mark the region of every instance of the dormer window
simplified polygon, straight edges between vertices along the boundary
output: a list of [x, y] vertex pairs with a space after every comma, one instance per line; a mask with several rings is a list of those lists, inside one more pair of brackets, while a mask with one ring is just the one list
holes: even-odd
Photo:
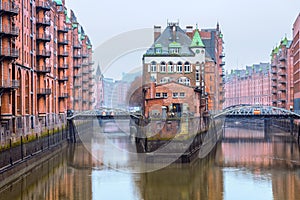
[[155, 54], [161, 54], [162, 52], [162, 45], [160, 44], [155, 44]]
[[180, 52], [181, 47], [180, 43], [173, 41], [175, 42], [170, 43], [169, 46], [169, 54], [179, 54]]

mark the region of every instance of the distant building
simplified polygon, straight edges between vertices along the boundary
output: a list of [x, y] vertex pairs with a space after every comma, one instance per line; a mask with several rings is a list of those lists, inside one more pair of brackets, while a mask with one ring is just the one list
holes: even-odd
[[300, 113], [300, 14], [299, 14], [293, 25], [293, 41], [292, 45], [293, 53], [293, 69], [294, 87], [294, 111], [298, 113]]
[[294, 100], [293, 95], [294, 86], [293, 77], [293, 65], [291, 44], [292, 42], [285, 37], [276, 48], [273, 49], [271, 55], [271, 81], [272, 91], [271, 89], [272, 95], [272, 106], [288, 109], [288, 110], [293, 109]]
[[226, 74], [225, 81], [225, 101], [224, 108], [234, 105], [246, 104], [250, 104], [252, 105], [256, 104], [265, 105], [271, 105], [271, 87], [270, 76], [271, 78], [270, 69], [270, 63], [261, 63], [251, 66], [247, 66], [246, 69], [238, 70], [232, 70], [230, 74]]

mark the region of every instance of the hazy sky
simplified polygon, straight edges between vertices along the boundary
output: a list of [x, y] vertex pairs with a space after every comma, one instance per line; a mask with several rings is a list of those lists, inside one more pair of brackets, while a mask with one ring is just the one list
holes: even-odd
[[[125, 1], [115, 0], [109, 0], [105, 1], [99, 0], [66, 0], [67, 7], [75, 12], [79, 21], [83, 26], [92, 41], [94, 49], [112, 37], [125, 32], [137, 29], [148, 28], [153, 28], [154, 25], [160, 25], [164, 28], [168, 20], [173, 21], [179, 20], [182, 29], [187, 25], [195, 25], [198, 23], [199, 28], [215, 28], [217, 22], [220, 23], [221, 30], [224, 35], [225, 47], [224, 51], [226, 55], [225, 60], [226, 62], [225, 69], [239, 68], [261, 62], [269, 62], [271, 49], [278, 44], [285, 35], [292, 40], [292, 27], [294, 22], [300, 11], [300, 0], [215, 0], [203, 1], [199, 0], [183, 1], [157, 0], [146, 1], [130, 0]], [[134, 66], [141, 64], [140, 54], [127, 56], [129, 57], [122, 62]], [[111, 76], [118, 77], [124, 67], [115, 65], [113, 70], [107, 71], [107, 76]], [[100, 58], [95, 57], [95, 61], [101, 63]], [[137, 61], [130, 63], [136, 57]]]

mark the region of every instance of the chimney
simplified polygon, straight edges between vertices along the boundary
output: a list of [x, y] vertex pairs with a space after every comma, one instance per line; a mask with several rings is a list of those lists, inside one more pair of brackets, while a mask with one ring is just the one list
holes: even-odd
[[161, 26], [154, 26], [154, 41], [158, 40], [157, 39], [161, 34]]
[[193, 36], [193, 26], [186, 26], [186, 35], [188, 35], [192, 40]]
[[155, 82], [151, 82], [150, 85], [150, 97], [151, 99], [155, 98], [156, 89], [156, 85]]

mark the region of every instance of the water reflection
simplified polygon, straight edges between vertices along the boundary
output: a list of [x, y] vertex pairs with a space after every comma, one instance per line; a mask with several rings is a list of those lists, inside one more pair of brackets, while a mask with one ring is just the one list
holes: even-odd
[[[230, 127], [226, 129], [223, 136], [224, 140], [219, 144], [211, 156], [203, 160], [199, 160], [190, 165], [173, 165], [151, 173], [135, 174], [118, 172], [103, 165], [102, 161], [91, 156], [82, 144], [70, 145], [51, 159], [21, 177], [13, 183], [0, 190], [0, 199], [6, 200], [11, 199], [44, 199], [48, 200], [65, 199], [137, 199], [194, 199], [199, 200], [264, 199], [287, 200], [300, 199], [299, 193], [300, 183], [300, 160], [299, 147], [289, 135], [277, 130], [270, 130], [267, 134], [260, 130], [251, 130]], [[108, 156], [95, 147], [98, 158]], [[122, 145], [127, 146], [122, 139]], [[125, 161], [121, 159], [120, 165]]]

